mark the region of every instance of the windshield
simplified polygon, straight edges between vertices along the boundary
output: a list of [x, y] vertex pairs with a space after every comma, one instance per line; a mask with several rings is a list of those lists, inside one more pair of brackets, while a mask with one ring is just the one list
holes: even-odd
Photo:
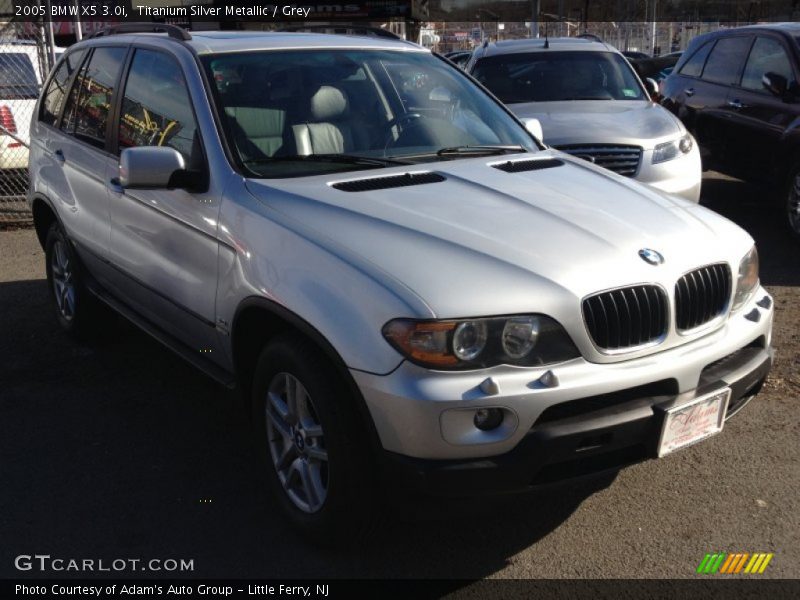
[[378, 168], [395, 164], [453, 159], [459, 155], [455, 150], [466, 150], [464, 154], [537, 151], [535, 140], [507, 112], [458, 70], [428, 53], [384, 50], [328, 50], [266, 51], [204, 56], [203, 61], [210, 79], [215, 83], [215, 95], [229, 145], [246, 171], [256, 177], [290, 177], [353, 169]]
[[39, 89], [37, 77], [30, 57], [25, 53], [0, 53], [0, 98], [7, 99], [37, 99]]
[[612, 52], [543, 51], [532, 53], [509, 54], [487, 57], [478, 61], [472, 75], [505, 103], [514, 103], [583, 100], [643, 100], [647, 98], [631, 67], [621, 55]]

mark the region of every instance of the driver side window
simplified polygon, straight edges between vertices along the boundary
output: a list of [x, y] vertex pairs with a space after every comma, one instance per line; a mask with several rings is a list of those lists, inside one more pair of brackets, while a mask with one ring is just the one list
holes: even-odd
[[773, 73], [783, 76], [790, 85], [795, 80], [790, 62], [784, 49], [778, 41], [771, 38], [758, 37], [753, 47], [744, 70], [741, 84], [743, 88], [767, 93], [762, 83], [762, 77], [767, 73]]
[[138, 146], [165, 146], [173, 148], [182, 154], [191, 169], [197, 169], [202, 161], [199, 136], [190, 98], [181, 68], [173, 58], [163, 53], [144, 49], [136, 49], [125, 86], [119, 125], [119, 149]]

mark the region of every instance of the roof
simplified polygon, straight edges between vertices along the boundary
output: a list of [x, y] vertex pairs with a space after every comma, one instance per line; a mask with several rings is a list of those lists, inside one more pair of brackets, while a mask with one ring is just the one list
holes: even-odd
[[755, 28], [764, 29], [768, 29], [782, 31], [793, 34], [800, 34], [800, 23], [796, 22], [784, 22], [782, 23], [765, 23], [746, 26], [741, 28], [744, 29]]
[[[517, 53], [572, 51], [588, 51], [617, 52], [616, 48], [605, 43], [583, 38], [534, 38], [515, 40], [509, 40], [490, 43], [484, 47], [479, 47], [476, 51], [482, 56], [488, 56]], [[549, 47], [545, 47], [546, 42]]]
[[[190, 31], [191, 39], [183, 43], [194, 49], [197, 54], [204, 54], [261, 50], [286, 50], [324, 48], [329, 49], [379, 49], [424, 52], [429, 52], [427, 49], [407, 41], [373, 36], [348, 36], [333, 34], [294, 32], [228, 31]], [[130, 43], [137, 40], [157, 38], [167, 40], [168, 36], [163, 33], [120, 33], [96, 39]]]

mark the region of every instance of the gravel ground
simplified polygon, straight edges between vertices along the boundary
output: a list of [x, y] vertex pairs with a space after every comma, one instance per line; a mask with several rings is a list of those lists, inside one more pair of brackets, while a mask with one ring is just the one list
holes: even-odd
[[533, 495], [442, 507], [428, 515], [388, 523], [377, 540], [357, 550], [335, 553], [310, 547], [279, 520], [262, 484], [247, 441], [247, 427], [228, 393], [129, 325], [119, 322], [93, 346], [77, 345], [57, 330], [46, 291], [42, 254], [32, 230], [0, 231], [0, 541], [0, 577], [17, 577], [12, 558], [23, 553], [110, 560], [121, 557], [194, 559], [194, 577], [540, 578], [691, 578], [704, 553], [719, 551], [775, 552], [765, 577], [800, 578], [800, 450], [798, 444], [800, 429], [800, 249], [786, 234], [779, 216], [760, 202], [765, 191], [711, 173], [704, 184], [704, 203], [746, 227], [760, 244], [762, 280], [776, 299], [774, 343], [779, 353], [770, 379], [760, 396], [726, 426], [723, 434], [666, 458], [628, 468], [614, 478]]

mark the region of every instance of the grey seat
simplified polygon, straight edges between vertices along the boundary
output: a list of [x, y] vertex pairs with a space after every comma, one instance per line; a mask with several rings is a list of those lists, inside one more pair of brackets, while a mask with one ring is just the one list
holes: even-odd
[[350, 114], [350, 103], [345, 93], [336, 87], [324, 85], [311, 97], [309, 104], [308, 118], [305, 123], [297, 124], [292, 127], [298, 155], [303, 155], [337, 153], [346, 153], [363, 148], [359, 143], [360, 136], [353, 126], [352, 120], [348, 118]]
[[297, 101], [296, 94], [300, 87], [299, 74], [285, 70], [274, 74], [264, 74], [257, 72], [246, 73], [242, 83], [231, 85], [226, 94], [227, 98], [225, 111], [232, 121], [233, 133], [243, 159], [271, 157], [277, 154], [293, 152], [293, 141], [288, 131], [287, 119]]

